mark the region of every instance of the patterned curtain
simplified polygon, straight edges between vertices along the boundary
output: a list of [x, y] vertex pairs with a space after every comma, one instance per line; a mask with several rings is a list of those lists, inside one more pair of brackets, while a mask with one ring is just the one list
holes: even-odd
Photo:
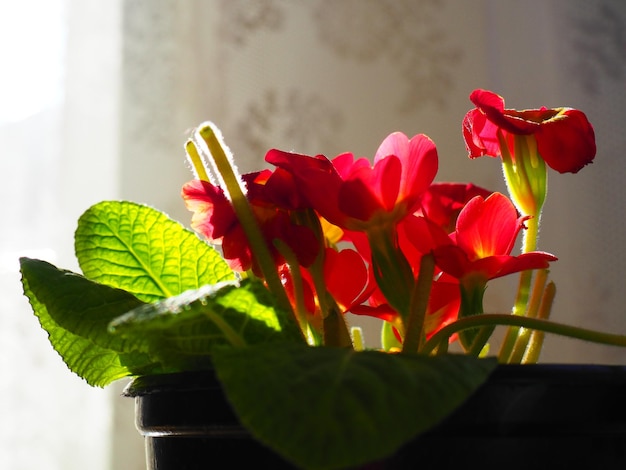
[[[181, 169], [183, 131], [207, 119], [220, 126], [242, 172], [263, 168], [265, 152], [271, 147], [331, 157], [345, 151], [371, 158], [383, 137], [398, 129], [411, 136], [423, 132], [436, 142], [440, 159], [439, 181], [469, 181], [505, 192], [499, 161], [488, 159], [468, 160], [461, 135], [461, 119], [472, 106], [467, 96], [475, 88], [488, 88], [504, 96], [508, 107], [520, 108], [569, 106], [584, 110], [595, 127], [598, 143], [596, 162], [574, 176], [551, 173], [539, 247], [560, 257], [550, 272], [558, 287], [553, 320], [626, 333], [622, 272], [626, 272], [624, 206], [626, 202], [625, 169], [620, 150], [626, 147], [626, 135], [622, 130], [626, 117], [626, 4], [618, 0], [590, 2], [583, 0], [474, 0], [468, 3], [449, 0], [319, 0], [300, 2], [284, 0], [238, 0], [190, 1], [188, 10], [181, 10], [175, 1], [134, 1], [127, 9], [127, 30], [135, 40], [126, 42], [125, 72], [131, 76], [122, 105], [133, 117], [124, 138], [123, 161], [143, 159], [140, 168], [160, 166], [167, 179], [159, 183], [159, 207], [171, 208], [172, 215], [187, 223], [190, 219], [177, 196], [179, 181], [191, 177]], [[545, 362], [625, 363], [626, 352], [549, 336], [541, 359]], [[489, 311], [508, 311], [513, 301], [516, 279], [493, 281], [485, 297]], [[130, 176], [138, 186], [125, 185], [132, 198], [145, 199], [154, 181], [140, 181], [135, 171]], [[370, 346], [378, 344], [378, 322], [359, 318]]]
[[[214, 121], [222, 130], [242, 172], [264, 167], [264, 153], [271, 147], [332, 156], [348, 150], [359, 156], [372, 156], [381, 140], [396, 129], [411, 135], [424, 132], [436, 142], [440, 158], [439, 181], [469, 181], [504, 192], [499, 162], [490, 159], [468, 160], [460, 132], [462, 117], [472, 106], [467, 96], [475, 88], [489, 88], [505, 97], [507, 106], [517, 108], [569, 106], [585, 110], [596, 129], [599, 147], [596, 162], [576, 175], [551, 174], [539, 248], [559, 255], [552, 274], [558, 290], [554, 319], [614, 330], [626, 330], [626, 317], [616, 313], [623, 307], [619, 276], [626, 266], [626, 256], [619, 246], [625, 227], [617, 215], [626, 198], [621, 183], [625, 168], [619, 156], [624, 137], [620, 129], [624, 116], [626, 49], [624, 31], [626, 7], [618, 0], [592, 2], [557, 0], [455, 2], [443, 0], [318, 0], [298, 3], [285, 0], [223, 0], [187, 2], [190, 8], [182, 11], [176, 2], [131, 1], [126, 8], [125, 72], [122, 163], [129, 167], [124, 192], [141, 200], [157, 185], [160, 191], [150, 199], [185, 222], [189, 217], [178, 198], [179, 182], [191, 177], [181, 163], [184, 131], [204, 120]], [[544, 360], [622, 361], [625, 353], [556, 339], [546, 346]], [[504, 283], [495, 283], [488, 291], [496, 310], [509, 309], [512, 294]], [[163, 175], [159, 181], [137, 177], [149, 168]]]
[[[598, 144], [596, 161], [574, 176], [551, 173], [539, 247], [560, 257], [550, 273], [558, 288], [552, 319], [626, 334], [623, 279], [626, 266], [624, 207], [626, 202], [626, 167], [621, 156], [626, 144], [626, 3], [620, 0], [475, 0], [463, 2], [452, 0], [144, 0], [109, 2], [67, 0], [70, 27], [67, 33], [66, 96], [53, 134], [63, 142], [59, 156], [37, 181], [56, 173], [59, 182], [50, 198], [36, 199], [28, 183], [33, 168], [20, 161], [24, 201], [36, 201], [10, 213], [28, 234], [25, 212], [37, 206], [35, 220], [46, 221], [61, 233], [42, 247], [51, 247], [71, 269], [71, 234], [77, 215], [100, 196], [135, 200], [153, 205], [185, 224], [191, 219], [180, 198], [180, 186], [192, 176], [184, 161], [183, 144], [191, 128], [208, 119], [218, 124], [242, 172], [264, 168], [264, 154], [270, 147], [331, 156], [347, 151], [371, 158], [381, 140], [391, 131], [429, 135], [437, 145], [440, 161], [439, 181], [467, 181], [505, 192], [499, 161], [488, 158], [468, 160], [461, 135], [461, 120], [472, 105], [467, 97], [474, 88], [488, 88], [505, 97], [507, 107], [522, 108], [569, 106], [584, 110], [595, 127]], [[14, 469], [143, 468], [143, 445], [133, 426], [133, 403], [119, 398], [122, 382], [107, 396], [80, 383], [80, 413], [62, 398], [70, 379], [51, 380], [63, 372], [41, 334], [35, 337], [36, 321], [14, 320], [29, 313], [16, 296], [0, 312], [0, 355], [4, 374], [0, 415], [19, 431], [2, 437], [0, 467]], [[626, 363], [626, 352], [548, 336], [542, 362]], [[83, 449], [101, 449], [71, 456], [83, 431], [59, 426], [60, 416], [47, 409], [51, 406], [63, 407], [59, 413], [68, 417], [105, 410], [95, 422], [107, 442], [94, 441], [94, 432], [84, 441]], [[508, 311], [513, 300], [515, 279], [490, 284], [486, 301], [489, 311]], [[22, 368], [40, 364], [47, 404], [20, 380], [20, 373], [7, 358], [22, 354]], [[366, 342], [374, 347], [378, 341], [378, 323], [371, 321], [365, 329]], [[45, 410], [46, 421], [37, 428], [23, 423], [33, 418], [33, 410]], [[19, 292], [19, 280], [13, 271], [2, 292]], [[3, 259], [14, 252], [4, 230]], [[45, 463], [29, 450], [40, 445]], [[16, 174], [4, 158], [4, 175]], [[2, 192], [3, 202], [12, 200], [13, 192]], [[28, 396], [29, 403], [20, 405], [19, 396]], [[3, 148], [3, 154], [9, 155], [17, 147]], [[38, 146], [39, 155], [53, 154]], [[104, 454], [109, 461], [93, 463]], [[110, 13], [116, 4], [120, 15]]]

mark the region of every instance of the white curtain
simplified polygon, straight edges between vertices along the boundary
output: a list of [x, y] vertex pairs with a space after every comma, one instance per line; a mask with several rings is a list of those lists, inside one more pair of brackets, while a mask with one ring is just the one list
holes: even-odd
[[2, 71], [0, 75], [0, 166], [3, 179], [0, 189], [2, 228], [0, 235], [0, 256], [2, 260], [0, 307], [0, 468], [22, 470], [31, 469], [60, 470], [86, 468], [101, 470], [124, 467], [111, 466], [110, 449], [112, 422], [112, 390], [91, 389], [80, 379], [69, 372], [51, 347], [21, 292], [17, 258], [22, 255], [43, 258], [61, 266], [77, 269], [72, 256], [75, 220], [92, 202], [118, 196], [118, 163], [117, 152], [121, 3], [87, 1], [47, 0], [3, 1], [1, 5], [0, 22]]
[[[558, 287], [553, 319], [625, 334], [623, 274], [626, 270], [624, 210], [626, 168], [621, 155], [626, 145], [626, 38], [626, 4], [619, 0], [530, 0], [523, 2], [509, 0], [313, 0], [305, 2], [282, 0], [23, 0], [1, 2], [0, 149], [2, 230], [0, 234], [0, 420], [0, 469], [140, 469], [144, 467], [142, 442], [133, 426], [133, 403], [119, 396], [124, 382], [105, 390], [93, 389], [67, 371], [46, 340], [21, 293], [16, 259], [22, 254], [44, 258], [73, 270], [72, 235], [77, 217], [95, 201], [120, 198], [151, 204], [186, 224], [190, 218], [179, 197], [180, 187], [190, 177], [182, 147], [189, 129], [206, 119], [214, 121], [222, 130], [243, 172], [261, 167], [268, 147], [332, 156], [345, 150], [371, 157], [380, 141], [392, 130], [428, 134], [438, 146], [441, 167], [438, 180], [471, 181], [504, 191], [499, 162], [487, 158], [471, 161], [466, 156], [460, 131], [462, 117], [472, 106], [467, 97], [474, 88], [488, 88], [506, 97], [508, 107], [571, 106], [584, 110], [595, 127], [599, 150], [595, 163], [574, 176], [551, 173], [539, 247], [560, 257], [550, 272]], [[549, 337], [542, 358], [544, 362], [625, 363], [626, 351]], [[504, 281], [488, 288], [489, 311], [509, 309], [515, 282]], [[376, 346], [378, 331], [370, 323], [365, 340]]]

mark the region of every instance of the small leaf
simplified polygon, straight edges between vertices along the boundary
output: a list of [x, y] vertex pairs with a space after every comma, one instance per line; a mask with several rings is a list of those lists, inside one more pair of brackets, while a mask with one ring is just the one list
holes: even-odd
[[91, 385], [104, 386], [124, 376], [161, 372], [161, 367], [149, 357], [138, 342], [133, 343], [108, 333], [107, 328], [109, 320], [143, 303], [124, 291], [95, 283], [77, 274], [59, 269], [44, 261], [26, 258], [20, 258], [24, 294], [28, 297], [35, 314], [38, 318], [43, 329], [48, 332], [51, 344], [71, 370], [84, 379]]
[[258, 439], [300, 467], [314, 469], [346, 468], [382, 459], [391, 454], [405, 443], [434, 426], [447, 416], [484, 382], [497, 362], [465, 356], [446, 355], [433, 357], [368, 351], [356, 352], [348, 349], [313, 347], [285, 343], [214, 351], [214, 364], [225, 391], [241, 421]]
[[82, 271], [87, 278], [110, 286], [127, 290], [143, 301], [152, 302], [179, 294], [185, 291], [198, 288], [203, 285], [234, 279], [234, 274], [217, 251], [181, 225], [161, 212], [147, 206], [127, 201], [105, 201], [94, 205], [80, 217], [75, 235], [75, 251]]
[[209, 366], [209, 354], [218, 346], [244, 346], [257, 343], [273, 343], [279, 341], [302, 341], [300, 334], [285, 312], [275, 307], [271, 294], [260, 281], [248, 279], [241, 282], [235, 281], [224, 282], [214, 285], [208, 285], [156, 303], [141, 306], [112, 321], [109, 330], [124, 337], [149, 340], [151, 353], [160, 356], [162, 361], [178, 369], [195, 369]]

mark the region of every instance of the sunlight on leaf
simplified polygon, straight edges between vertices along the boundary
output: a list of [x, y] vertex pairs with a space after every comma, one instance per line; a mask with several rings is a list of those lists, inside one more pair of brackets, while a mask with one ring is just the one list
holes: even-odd
[[234, 279], [234, 274], [216, 250], [203, 241], [193, 232], [151, 207], [127, 201], [104, 201], [93, 206], [80, 217], [75, 235], [75, 250], [81, 269], [86, 277], [98, 282], [129, 291], [143, 301], [152, 302], [179, 294], [185, 291], [198, 288], [203, 285]]
[[210, 363], [209, 355], [217, 346], [245, 346], [249, 344], [291, 341], [300, 342], [301, 338], [294, 322], [287, 318], [287, 314], [273, 305], [273, 298], [259, 280], [245, 280], [240, 283], [233, 281], [210, 285], [152, 304], [143, 305], [112, 321], [109, 330], [122, 337], [148, 341], [150, 350], [169, 366], [179, 369], [192, 369], [208, 367]]

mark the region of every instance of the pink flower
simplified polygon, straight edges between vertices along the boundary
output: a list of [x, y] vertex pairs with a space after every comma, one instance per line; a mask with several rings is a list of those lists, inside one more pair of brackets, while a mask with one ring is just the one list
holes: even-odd
[[297, 182], [300, 193], [321, 216], [336, 225], [349, 230], [366, 230], [372, 227], [393, 225], [418, 207], [420, 197], [434, 179], [438, 168], [438, 158], [434, 143], [426, 135], [418, 135], [410, 139], [402, 133], [397, 132], [390, 135], [383, 141], [375, 155], [373, 165], [365, 158], [354, 159], [353, 153], [344, 153], [331, 161], [320, 155], [313, 157], [271, 149], [266, 156], [267, 161], [291, 173]]

